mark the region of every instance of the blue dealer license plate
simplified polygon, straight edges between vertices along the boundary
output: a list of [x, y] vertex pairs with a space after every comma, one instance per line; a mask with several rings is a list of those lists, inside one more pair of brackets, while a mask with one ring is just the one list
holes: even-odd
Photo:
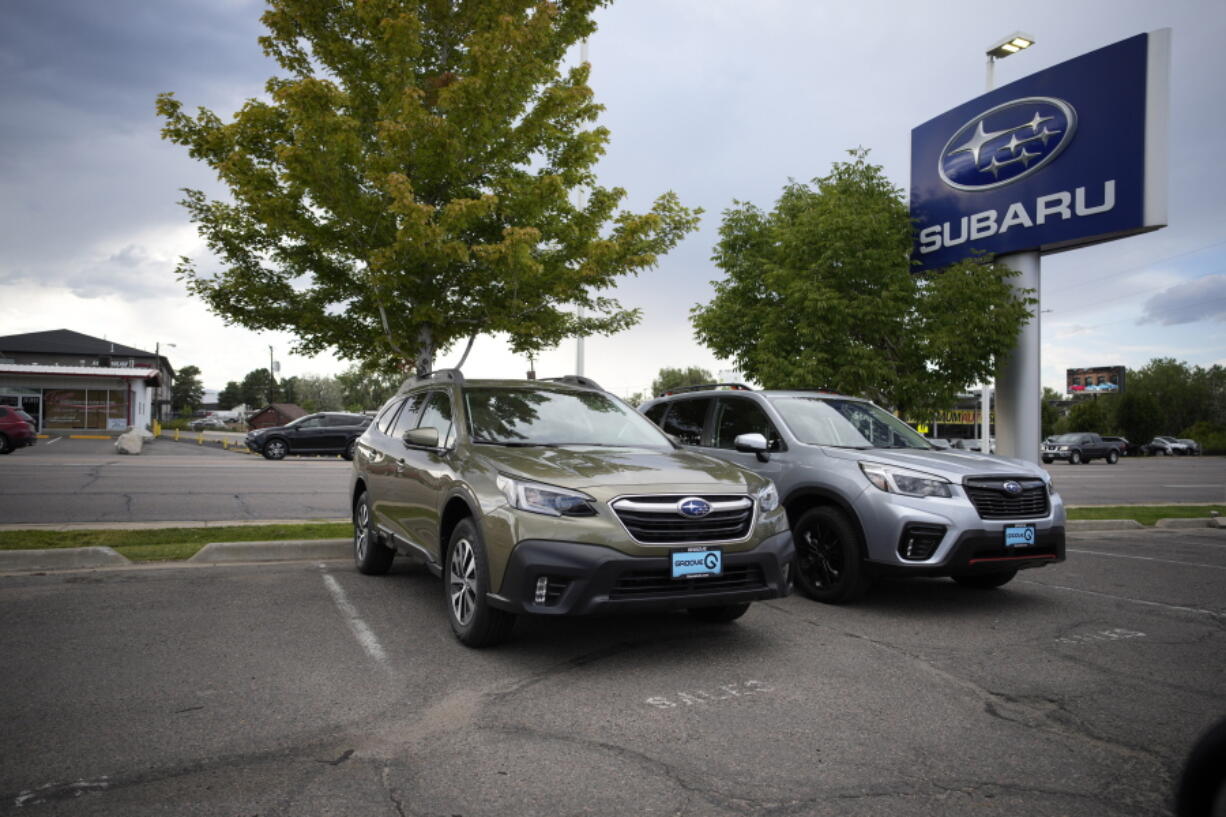
[[688, 551], [679, 551], [671, 553], [671, 574], [673, 579], [722, 575], [722, 552], [717, 549], [697, 549]]
[[1022, 526], [1010, 526], [1004, 528], [1005, 542], [1005, 547], [1031, 547], [1035, 545], [1036, 541], [1036, 530], [1034, 526], [1028, 525]]

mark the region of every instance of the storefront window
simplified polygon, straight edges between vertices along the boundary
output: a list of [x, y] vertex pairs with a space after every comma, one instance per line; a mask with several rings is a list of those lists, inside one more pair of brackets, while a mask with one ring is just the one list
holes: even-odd
[[123, 430], [128, 424], [128, 394], [126, 390], [52, 390], [45, 391], [43, 408], [46, 428], [59, 429]]
[[44, 391], [44, 409], [45, 427], [51, 429], [63, 429], [86, 428], [87, 394], [85, 390], [55, 390], [49, 389]]

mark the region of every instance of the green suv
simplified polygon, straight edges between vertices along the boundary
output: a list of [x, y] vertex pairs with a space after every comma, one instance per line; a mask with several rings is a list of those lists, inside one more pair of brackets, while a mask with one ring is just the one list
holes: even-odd
[[385, 574], [397, 553], [419, 558], [444, 581], [446, 610], [457, 638], [469, 647], [492, 645], [508, 637], [517, 614], [559, 615], [685, 609], [701, 620], [727, 622], [742, 616], [751, 601], [788, 595], [794, 548], [773, 482], [735, 464], [684, 450], [630, 407], [585, 378], [567, 377], [549, 381], [465, 380], [458, 371], [446, 370], [407, 381], [357, 442], [350, 493], [354, 523], [354, 558], [360, 573]]

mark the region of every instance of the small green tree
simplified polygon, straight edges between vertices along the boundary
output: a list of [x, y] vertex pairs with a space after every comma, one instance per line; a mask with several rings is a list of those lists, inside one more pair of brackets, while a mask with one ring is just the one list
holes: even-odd
[[336, 378], [308, 375], [295, 378], [295, 402], [309, 412], [324, 411], [341, 411], [344, 407], [344, 396], [342, 387]]
[[1017, 274], [1002, 265], [966, 261], [932, 274], [911, 273], [912, 224], [901, 191], [886, 178], [880, 166], [869, 164], [866, 150], [853, 150], [850, 162], [835, 163], [830, 174], [809, 184], [790, 183], [770, 213], [740, 201], [725, 212], [713, 260], [727, 277], [714, 283], [716, 294], [710, 303], [694, 307], [691, 316], [697, 338], [721, 358], [733, 359], [744, 376], [769, 388], [825, 388], [867, 397], [909, 416], [953, 405], [959, 392], [994, 375], [997, 362], [1011, 350], [1034, 301], [1014, 294], [1010, 281]]
[[259, 408], [274, 402], [280, 402], [282, 398], [282, 392], [267, 368], [259, 368], [248, 373], [240, 385], [240, 391], [243, 403], [253, 409]]
[[335, 377], [341, 389], [343, 404], [348, 411], [364, 411], [378, 408], [395, 394], [402, 382], [402, 378], [359, 366], [352, 366]]
[[172, 411], [179, 414], [190, 414], [199, 409], [203, 401], [204, 388], [200, 378], [201, 370], [197, 366], [189, 365], [180, 368], [177, 372], [173, 382], [171, 399]]
[[219, 393], [218, 401], [219, 409], [226, 410], [232, 409], [243, 403], [243, 398], [240, 384], [236, 381], [229, 381], [223, 390]]
[[1110, 402], [1115, 395], [1090, 396], [1076, 401], [1069, 410], [1067, 428], [1068, 432], [1093, 432], [1105, 434], [1112, 430], [1112, 406]]
[[[595, 30], [592, 14], [610, 0], [269, 0], [261, 46], [285, 73], [267, 81], [267, 99], [248, 101], [229, 123], [204, 108], [191, 117], [171, 93], [157, 98], [164, 136], [213, 168], [231, 193], [232, 201], [211, 201], [200, 190], [187, 190], [183, 204], [224, 270], [212, 277], [184, 258], [176, 271], [191, 291], [226, 320], [256, 330], [288, 330], [297, 336], [294, 352], [310, 355], [332, 348], [343, 359], [367, 361], [384, 372], [429, 371], [437, 352], [480, 334], [506, 333], [514, 353], [549, 348], [568, 336], [616, 333], [638, 322], [639, 312], [600, 295], [624, 275], [646, 270], [697, 224], [697, 214], [666, 193], [643, 215], [617, 210], [625, 190], [596, 186], [594, 169], [609, 139], [608, 130], [593, 125], [601, 109], [588, 86], [589, 65], [559, 70], [566, 51]], [[587, 187], [586, 203], [577, 207], [573, 192]]]
[[1044, 387], [1040, 403], [1041, 433], [1044, 438], [1056, 433], [1057, 424], [1062, 414], [1057, 404], [1063, 400], [1063, 395], [1049, 387]]
[[658, 396], [668, 391], [686, 386], [712, 384], [715, 379], [711, 372], [701, 367], [675, 368], [664, 367], [660, 369], [651, 387], [651, 396]]

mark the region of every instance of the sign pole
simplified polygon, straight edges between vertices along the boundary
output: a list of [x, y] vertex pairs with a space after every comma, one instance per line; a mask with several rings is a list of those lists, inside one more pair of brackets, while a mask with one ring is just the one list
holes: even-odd
[[[996, 384], [997, 454], [1038, 463], [1041, 434], [1041, 329], [1037, 302], [1028, 320], [1020, 330], [1016, 344], [1009, 357], [998, 365]], [[1019, 295], [1024, 295], [1023, 290], [1033, 290], [1032, 296], [1037, 300], [1040, 292], [1040, 256], [1037, 250], [1000, 256], [997, 261], [1018, 272], [1013, 286]]]

